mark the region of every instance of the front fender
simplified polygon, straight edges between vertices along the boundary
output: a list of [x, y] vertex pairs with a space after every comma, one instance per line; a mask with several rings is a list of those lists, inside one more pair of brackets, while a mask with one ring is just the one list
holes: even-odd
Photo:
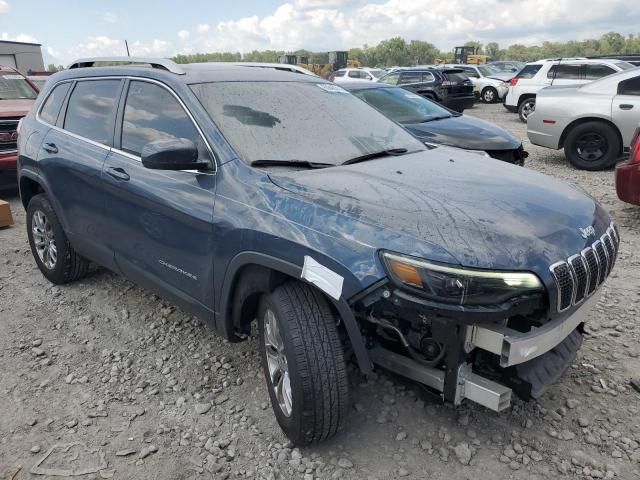
[[[237, 254], [228, 265], [224, 278], [216, 321], [216, 329], [226, 338], [234, 338], [236, 326], [233, 315], [229, 314], [237, 279], [241, 271], [247, 266], [259, 266], [311, 284], [303, 275], [303, 264], [255, 251], [250, 251]], [[345, 297], [344, 288], [338, 300], [327, 295], [327, 299], [332, 303], [344, 324], [361, 371], [365, 373], [370, 373], [373, 367], [365, 346], [364, 339], [360, 332], [359, 326]], [[344, 284], [350, 284], [357, 283], [357, 279], [346, 269], [330, 259], [316, 252], [307, 252], [312, 258], [344, 278]]]

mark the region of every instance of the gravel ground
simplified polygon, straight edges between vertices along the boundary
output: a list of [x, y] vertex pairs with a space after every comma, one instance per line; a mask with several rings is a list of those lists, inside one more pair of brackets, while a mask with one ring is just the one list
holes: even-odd
[[0, 478], [17, 479], [84, 474], [75, 478], [165, 479], [218, 478], [385, 479], [403, 477], [413, 479], [471, 479], [640, 478], [640, 394], [629, 387], [629, 378], [640, 376], [640, 328], [638, 324], [640, 285], [640, 209], [623, 204], [616, 198], [612, 172], [579, 172], [568, 166], [562, 153], [533, 147], [526, 140], [525, 126], [499, 105], [480, 105], [467, 113], [498, 123], [523, 139], [530, 154], [526, 167], [578, 184], [602, 202], [620, 226], [623, 240], [619, 260], [597, 308], [590, 314], [584, 346], [567, 374], [538, 402], [515, 402], [511, 409], [499, 415], [472, 404], [457, 409], [435, 403], [414, 385], [383, 373], [366, 380], [351, 368], [351, 413], [342, 432], [324, 444], [302, 449], [292, 448], [279, 429], [269, 405], [255, 339], [235, 346], [224, 342], [191, 316], [114, 274], [99, 269], [81, 282], [62, 287], [51, 286], [41, 275], [32, 260], [25, 232], [25, 214], [16, 196], [10, 198], [17, 225], [0, 232]]

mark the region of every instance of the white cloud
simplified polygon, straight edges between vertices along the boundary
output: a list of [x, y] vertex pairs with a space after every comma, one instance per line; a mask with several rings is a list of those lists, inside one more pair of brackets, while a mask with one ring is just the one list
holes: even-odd
[[[451, 0], [439, 3], [437, 8], [433, 8], [433, 0], [387, 0], [381, 3], [367, 3], [363, 0], [290, 0], [265, 17], [249, 16], [233, 20], [223, 21], [212, 27], [199, 25], [189, 41], [193, 51], [246, 51], [256, 49], [276, 49], [293, 50], [301, 48], [312, 50], [346, 49], [366, 44], [373, 45], [382, 40], [395, 36], [429, 41], [444, 50], [471, 40], [479, 40], [485, 43], [495, 40], [503, 46], [519, 41], [530, 43], [533, 38], [548, 40], [581, 39], [586, 25], [590, 35], [596, 36], [611, 30], [623, 33], [637, 33], [640, 20], [640, 3], [636, 0], [592, 0], [585, 9], [583, 0], [463, 0]], [[522, 30], [523, 19], [526, 19], [527, 29]]]
[[[592, 0], [585, 9], [584, 0], [454, 0], [438, 3], [438, 8], [434, 8], [433, 0], [378, 0], [374, 3], [370, 0], [289, 0], [265, 16], [249, 16], [222, 21], [216, 24], [202, 23], [190, 30], [177, 31], [178, 40], [174, 46], [170, 39], [138, 40], [130, 38], [131, 55], [148, 54], [170, 56], [179, 53], [234, 51], [247, 52], [255, 49], [294, 50], [301, 48], [318, 51], [338, 50], [373, 44], [398, 35], [409, 41], [413, 39], [426, 40], [445, 50], [470, 40], [478, 40], [484, 43], [495, 41], [504, 47], [517, 42], [529, 45], [548, 40], [575, 40], [597, 37], [609, 31], [637, 34], [640, 21], [640, 0]], [[103, 36], [89, 38], [59, 56], [67, 61], [77, 56], [126, 54], [124, 42]]]
[[7, 32], [2, 32], [0, 35], [0, 39], [3, 40], [21, 42], [34, 43], [38, 43], [36, 38], [30, 35], [21, 33], [17, 35], [11, 35]]
[[0, 14], [6, 13], [10, 10], [10, 6], [8, 2], [5, 0], [0, 0]]
[[349, 7], [358, 3], [362, 3], [357, 0], [294, 0], [294, 5], [301, 9], [335, 9]]
[[102, 17], [103, 21], [109, 24], [116, 24], [118, 21], [118, 17], [115, 13], [107, 12], [102, 15]]

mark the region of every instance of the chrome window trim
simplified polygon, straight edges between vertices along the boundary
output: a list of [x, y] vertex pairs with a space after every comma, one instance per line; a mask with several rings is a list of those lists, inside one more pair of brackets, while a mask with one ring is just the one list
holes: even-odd
[[127, 79], [131, 81], [143, 81], [157, 85], [169, 91], [178, 102], [186, 113], [194, 125], [198, 133], [209, 151], [214, 168], [213, 172], [204, 172], [196, 170], [175, 170], [182, 172], [209, 175], [216, 175], [218, 168], [217, 159], [203, 131], [188, 108], [174, 90], [164, 83], [158, 80], [130, 75], [117, 75], [115, 76], [100, 76], [78, 77], [62, 80], [53, 85], [46, 97], [39, 106], [35, 116], [36, 120], [42, 124], [72, 137], [109, 151], [123, 155], [128, 158], [141, 162], [141, 157], [126, 152], [114, 147], [110, 147], [106, 145], [92, 140], [51, 124], [43, 120], [40, 116], [40, 112], [44, 105], [55, 88], [60, 84], [78, 81], [105, 80], [118, 80]]

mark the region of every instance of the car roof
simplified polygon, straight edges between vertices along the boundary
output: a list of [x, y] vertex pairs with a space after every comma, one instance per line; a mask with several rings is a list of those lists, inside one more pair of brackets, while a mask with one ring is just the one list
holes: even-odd
[[329, 83], [325, 80], [314, 75], [303, 74], [273, 67], [263, 68], [249, 68], [257, 66], [255, 64], [244, 66], [239, 64], [215, 62], [175, 65], [174, 71], [168, 71], [160, 66], [152, 67], [140, 64], [105, 66], [77, 66], [73, 63], [71, 68], [56, 74], [57, 80], [83, 77], [114, 76], [135, 76], [160, 80], [168, 80], [172, 83], [183, 83], [188, 84], [233, 81], [267, 81]]
[[608, 90], [609, 94], [615, 94], [619, 82], [630, 78], [634, 78], [640, 76], [640, 67], [625, 70], [611, 74], [583, 85], [579, 86], [579, 90], [588, 92], [601, 93]]
[[527, 65], [533, 64], [536, 65], [551, 63], [569, 63], [592, 64], [599, 64], [604, 62], [609, 63], [628, 63], [623, 60], [618, 59], [602, 58], [595, 59], [583, 57], [577, 57], [573, 58], [555, 58], [543, 59], [533, 62], [528, 62]]

